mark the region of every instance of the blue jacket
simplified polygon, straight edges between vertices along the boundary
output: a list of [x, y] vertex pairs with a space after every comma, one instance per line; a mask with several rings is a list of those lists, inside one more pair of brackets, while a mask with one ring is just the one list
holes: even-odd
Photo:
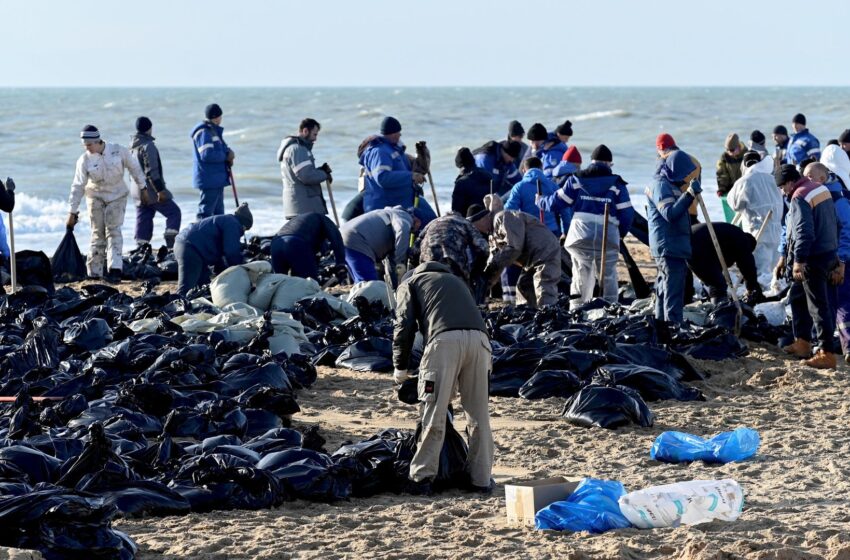
[[791, 136], [787, 146], [785, 163], [798, 165], [805, 160], [810, 158], [819, 159], [821, 153], [819, 141], [815, 136], [810, 133], [808, 129], [803, 130]]
[[234, 214], [228, 214], [209, 217], [192, 224], [178, 234], [177, 239], [193, 247], [208, 266], [215, 266], [219, 268], [243, 264], [240, 239], [243, 235], [242, 224]]
[[789, 263], [807, 263], [811, 255], [834, 254], [838, 246], [838, 221], [834, 202], [830, 191], [825, 187], [812, 182], [805, 177], [796, 182], [796, 189], [792, 194], [790, 207], [786, 217], [786, 232]]
[[683, 192], [663, 176], [655, 177], [653, 185], [646, 190], [650, 248], [652, 257], [690, 258], [692, 254], [691, 243], [691, 225], [688, 210], [695, 198], [688, 192]]
[[609, 248], [618, 249], [620, 239], [628, 233], [634, 217], [634, 211], [627, 188], [627, 183], [618, 175], [613, 174], [609, 165], [593, 164], [569, 178], [564, 186], [551, 195], [544, 196], [539, 205], [542, 209], [557, 212], [570, 207], [574, 213], [565, 245], [593, 249], [600, 249], [604, 225], [605, 206], [607, 202], [609, 211], [609, 224], [615, 228], [614, 233], [609, 229], [608, 244]]
[[519, 182], [522, 177], [514, 163], [506, 163], [502, 156], [502, 148], [500, 143], [491, 140], [473, 152], [475, 162], [477, 167], [484, 170], [492, 176], [494, 183], [494, 191], [501, 196], [510, 190], [512, 186]]
[[9, 245], [7, 239], [7, 232], [5, 224], [1, 215], [0, 217], [0, 252], [4, 257], [9, 258], [11, 253]]
[[830, 175], [830, 181], [824, 185], [830, 192], [835, 206], [838, 228], [838, 258], [843, 262], [850, 262], [850, 199], [850, 193], [834, 175]]
[[[484, 196], [490, 193], [492, 176], [484, 170], [477, 167], [467, 168], [462, 169], [460, 175], [456, 178], [452, 195], [451, 209], [465, 217], [468, 208], [474, 204], [483, 204]], [[495, 190], [495, 183], [493, 187]]]
[[575, 164], [569, 161], [561, 160], [552, 171], [552, 177], [559, 186], [563, 186], [569, 177], [578, 172], [580, 168]]
[[566, 144], [560, 141], [555, 133], [549, 133], [548, 138], [544, 144], [532, 154], [542, 160], [543, 166], [543, 171], [546, 176], [552, 176], [553, 171], [558, 164], [562, 161], [564, 154], [568, 149]]
[[[539, 182], [544, 197], [552, 195], [557, 191], [557, 186], [539, 169], [530, 169], [525, 174], [520, 182], [513, 186], [504, 204], [504, 208], [508, 210], [518, 210], [539, 218], [540, 209], [535, 203], [535, 198], [537, 194], [537, 182]], [[570, 210], [566, 206], [559, 208], [557, 212], [549, 211], [544, 211], [544, 222], [547, 228], [557, 236], [561, 236], [561, 228], [556, 217], [556, 213], [560, 217], [565, 227], [569, 226], [571, 215]]]
[[412, 169], [403, 145], [390, 143], [382, 136], [377, 136], [369, 142], [359, 158], [359, 163], [364, 169], [365, 176], [364, 207], [364, 212], [395, 206], [400, 206], [407, 208], [413, 206], [414, 194]]
[[222, 188], [230, 184], [229, 175], [226, 161], [228, 151], [228, 147], [223, 139], [223, 128], [215, 125], [207, 120], [198, 124], [193, 130], [191, 136], [194, 145], [193, 172], [193, 186], [198, 189], [203, 190]]

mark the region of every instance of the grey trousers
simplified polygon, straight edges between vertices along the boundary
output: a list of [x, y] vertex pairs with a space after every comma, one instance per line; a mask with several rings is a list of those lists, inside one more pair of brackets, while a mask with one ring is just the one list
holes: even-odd
[[490, 425], [488, 405], [489, 393], [489, 376], [492, 362], [490, 341], [485, 333], [475, 330], [454, 330], [438, 334], [425, 348], [420, 365], [418, 387], [422, 416], [422, 429], [415, 454], [411, 462], [409, 476], [416, 482], [433, 479], [438, 474], [439, 458], [443, 446], [448, 406], [457, 390], [460, 394], [461, 404], [467, 416], [467, 429], [469, 450], [467, 466], [472, 484], [479, 486], [488, 486], [490, 481], [494, 454], [494, 443]]

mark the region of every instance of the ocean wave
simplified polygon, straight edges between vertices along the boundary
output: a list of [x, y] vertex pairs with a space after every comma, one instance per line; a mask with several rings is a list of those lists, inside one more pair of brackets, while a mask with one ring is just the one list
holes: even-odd
[[382, 116], [385, 114], [383, 108], [373, 108], [371, 109], [361, 109], [358, 113], [358, 117], [369, 117], [367, 118]]
[[617, 109], [616, 110], [598, 111], [578, 115], [571, 118], [570, 121], [577, 122], [593, 120], [615, 117], [616, 118], [622, 118], [631, 116], [630, 112], [625, 110]]

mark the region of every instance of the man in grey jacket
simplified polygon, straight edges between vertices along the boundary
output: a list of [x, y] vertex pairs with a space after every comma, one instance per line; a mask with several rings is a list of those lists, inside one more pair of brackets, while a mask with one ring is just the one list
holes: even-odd
[[408, 491], [419, 494], [430, 494], [430, 483], [437, 474], [444, 440], [448, 406], [457, 388], [467, 419], [469, 450], [467, 466], [472, 490], [487, 493], [492, 491], [491, 475], [494, 453], [494, 444], [489, 420], [488, 399], [489, 375], [492, 363], [490, 342], [482, 316], [464, 282], [442, 263], [426, 262], [414, 269], [411, 276], [399, 286], [393, 344], [394, 382], [401, 385], [409, 376], [410, 357], [417, 329], [422, 334], [425, 344], [418, 375], [418, 396], [421, 403], [422, 428], [410, 466]]
[[146, 180], [145, 188], [132, 191], [137, 204], [136, 213], [135, 240], [139, 246], [150, 244], [153, 233], [153, 220], [157, 211], [166, 218], [166, 228], [164, 234], [165, 245], [169, 248], [173, 248], [175, 239], [180, 230], [182, 214], [178, 205], [174, 202], [172, 194], [168, 191], [163, 177], [161, 159], [152, 134], [152, 121], [143, 115], [136, 120], [137, 134], [131, 138], [131, 150], [139, 161]]
[[312, 152], [313, 146], [317, 139], [321, 127], [317, 121], [311, 118], [306, 118], [301, 121], [297, 135], [284, 138], [278, 151], [277, 158], [280, 163], [283, 185], [283, 202], [285, 219], [289, 219], [301, 214], [312, 213], [327, 215], [327, 208], [322, 192], [322, 181], [332, 182], [331, 169], [326, 162], [317, 169]]
[[415, 216], [416, 210], [406, 210], [399, 206], [370, 211], [345, 223], [340, 230], [345, 248], [345, 259], [354, 282], [377, 280], [376, 263], [389, 258], [391, 274], [395, 272], [395, 265], [402, 265], [406, 262], [410, 244], [411, 233], [417, 232], [421, 225], [421, 219]]

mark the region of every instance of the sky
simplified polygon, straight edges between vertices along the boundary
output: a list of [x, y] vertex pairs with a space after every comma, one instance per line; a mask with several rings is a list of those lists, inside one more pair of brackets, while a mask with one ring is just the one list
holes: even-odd
[[298, 0], [145, 0], [104, 2], [57, 0], [0, 0], [0, 86], [96, 87], [413, 86], [850, 86], [845, 54], [850, 1], [829, 0], [806, 3], [795, 0], [683, 0], [510, 1], [498, 0]]

